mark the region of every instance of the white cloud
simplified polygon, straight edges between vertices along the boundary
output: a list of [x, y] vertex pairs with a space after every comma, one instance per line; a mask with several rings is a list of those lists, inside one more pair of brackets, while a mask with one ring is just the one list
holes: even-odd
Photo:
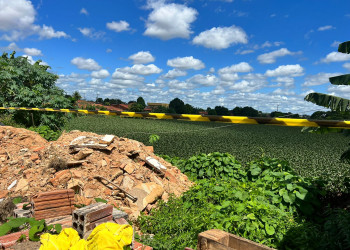
[[[33, 64], [37, 61], [33, 59], [32, 56], [28, 55], [24, 55], [26, 54], [22, 55], [22, 57], [26, 57], [29, 63], [33, 65]], [[44, 65], [48, 66], [48, 64], [44, 61], [42, 61], [38, 64], [40, 65]]]
[[284, 90], [280, 88], [278, 88], [272, 92], [273, 94], [280, 95], [295, 95], [295, 92], [293, 91]]
[[25, 54], [32, 56], [42, 56], [42, 54], [41, 50], [34, 48], [24, 48], [23, 50]]
[[172, 79], [176, 78], [177, 77], [186, 76], [187, 74], [187, 72], [183, 70], [175, 69], [171, 69], [173, 70], [169, 70], [166, 74], [162, 76], [163, 78]]
[[288, 76], [295, 77], [300, 76], [304, 74], [304, 69], [298, 64], [294, 65], [282, 65], [277, 68], [273, 70], [267, 70], [265, 74], [265, 75], [269, 77]]
[[120, 71], [133, 74], [144, 75], [158, 74], [162, 72], [162, 69], [158, 68], [156, 65], [152, 64], [146, 65], [140, 64], [136, 64], [131, 67], [125, 67], [120, 69]]
[[194, 89], [195, 87], [195, 85], [190, 82], [185, 81], [187, 82], [176, 80], [173, 80], [169, 81], [168, 85], [170, 89], [186, 90], [190, 89]]
[[247, 35], [244, 30], [239, 27], [234, 26], [228, 27], [215, 27], [209, 30], [204, 31], [194, 38], [192, 42], [197, 45], [201, 45], [207, 48], [215, 49], [219, 50], [221, 49], [225, 49], [231, 46], [231, 45], [240, 43], [245, 44], [248, 42]]
[[282, 49], [277, 50], [267, 53], [262, 54], [257, 57], [257, 60], [262, 64], [268, 64], [275, 63], [277, 58], [280, 57], [282, 57], [288, 55], [295, 55], [296, 53], [297, 52], [292, 52], [285, 48], [280, 48]]
[[106, 24], [106, 26], [107, 28], [116, 32], [120, 32], [130, 30], [129, 23], [123, 20], [122, 20], [118, 22], [113, 21], [109, 23]]
[[67, 38], [68, 36], [65, 32], [61, 31], [55, 31], [51, 26], [47, 26], [44, 24], [42, 28], [38, 26], [37, 25], [35, 29], [39, 31], [36, 32], [39, 34], [39, 38], [42, 39], [60, 38], [62, 37]]
[[239, 72], [251, 72], [253, 70], [252, 66], [251, 66], [246, 62], [241, 62], [241, 63], [233, 65], [219, 69], [218, 72], [220, 74], [236, 73]]
[[9, 44], [9, 45], [5, 47], [1, 47], [0, 50], [3, 51], [12, 51], [10, 52], [14, 51], [18, 51], [22, 50], [16, 45], [17, 44], [13, 42]]
[[127, 87], [134, 87], [140, 85], [144, 80], [144, 78], [137, 75], [131, 73], [125, 72], [121, 68], [117, 68], [113, 74], [112, 73], [112, 78], [110, 81], [110, 87], [116, 87], [120, 88]]
[[148, 8], [154, 9], [150, 13], [146, 22], [146, 29], [144, 35], [155, 37], [159, 38], [163, 40], [167, 40], [175, 38], [188, 38], [192, 32], [190, 27], [191, 23], [195, 21], [198, 13], [195, 9], [188, 7], [184, 5], [172, 3], [170, 4], [165, 4], [164, 1], [148, 1]]
[[331, 25], [325, 25], [327, 26], [322, 26], [317, 29], [319, 31], [324, 31], [334, 29], [336, 28]]
[[108, 77], [110, 75], [108, 71], [104, 69], [102, 69], [98, 71], [94, 71], [91, 73], [91, 77], [101, 79]]
[[229, 88], [229, 89], [241, 92], [253, 92], [264, 87], [265, 84], [262, 82], [257, 82], [253, 80], [243, 80], [239, 82], [231, 85]]
[[156, 61], [155, 60], [155, 59], [149, 51], [141, 51], [137, 53], [130, 56], [129, 57], [128, 59], [133, 61], [133, 64], [144, 64], [152, 62]]
[[305, 77], [305, 80], [303, 84], [302, 85], [303, 87], [312, 86], [322, 85], [323, 84], [330, 83], [329, 80], [330, 77], [336, 76], [340, 74], [341, 73], [326, 73], [322, 72], [315, 75], [309, 75]]
[[236, 54], [244, 55], [247, 54], [253, 53], [256, 51], [249, 49], [247, 50], [237, 51]]
[[8, 1], [2, 0], [0, 3], [0, 30], [3, 31], [21, 30], [26, 29], [30, 29], [35, 20], [36, 12], [31, 2], [26, 0], [14, 0]]
[[192, 57], [194, 56], [191, 56], [187, 57], [179, 57], [172, 59], [168, 60], [167, 63], [168, 66], [183, 70], [193, 69], [197, 70], [205, 68], [205, 67], [204, 63], [200, 60], [195, 58]]
[[291, 88], [295, 87], [294, 82], [294, 78], [292, 77], [278, 77], [274, 80], [272, 81], [277, 82], [277, 86], [282, 86], [283, 84], [285, 88]]
[[323, 63], [339, 62], [344, 61], [350, 60], [350, 54], [346, 54], [338, 52], [330, 52], [326, 57], [321, 59], [320, 61]]
[[108, 48], [107, 50], [106, 48], [106, 53], [111, 53], [112, 51], [112, 49]]
[[338, 47], [341, 42], [339, 41], [334, 41], [331, 45], [331, 47], [337, 47], [338, 49]]
[[83, 69], [91, 71], [101, 70], [101, 66], [94, 60], [90, 58], [86, 59], [82, 57], [76, 57], [71, 60], [71, 62], [72, 64], [77, 66], [79, 69]]
[[218, 82], [218, 80], [216, 76], [214, 75], [207, 75], [197, 74], [187, 80], [189, 82], [202, 85], [205, 86], [213, 86], [217, 84]]
[[86, 27], [84, 28], [78, 28], [81, 33], [85, 36], [93, 39], [100, 39], [104, 37], [105, 33], [106, 32], [100, 31], [96, 31], [92, 28], [88, 28]]
[[342, 66], [346, 69], [350, 71], [350, 63], [344, 63]]
[[0, 38], [1, 40], [15, 41], [26, 37], [34, 34], [38, 34], [41, 39], [47, 39], [65, 37], [69, 37], [66, 33], [62, 31], [56, 31], [51, 27], [44, 24], [42, 27], [34, 24], [36, 13], [31, 1], [25, 0], [14, 0], [8, 1], [2, 0], [0, 3], [0, 31], [5, 32]]
[[89, 15], [88, 11], [84, 8], [83, 7], [80, 11], [80, 14]]

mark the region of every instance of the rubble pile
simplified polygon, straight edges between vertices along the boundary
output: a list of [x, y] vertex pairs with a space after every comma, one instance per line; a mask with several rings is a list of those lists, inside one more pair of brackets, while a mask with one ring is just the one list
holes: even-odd
[[154, 207], [155, 202], [160, 199], [167, 201], [170, 194], [178, 196], [189, 188], [192, 184], [180, 170], [153, 153], [153, 148], [131, 139], [121, 138], [111, 135], [99, 135], [94, 133], [75, 131], [64, 133], [57, 141], [48, 142], [35, 132], [1, 125], [0, 130], [0, 192], [0, 198], [20, 196], [31, 197], [40, 192], [50, 191], [60, 189], [73, 189], [75, 193], [75, 203], [87, 205], [95, 202], [94, 198], [104, 199], [128, 213], [131, 218], [136, 218], [142, 210], [148, 212]]

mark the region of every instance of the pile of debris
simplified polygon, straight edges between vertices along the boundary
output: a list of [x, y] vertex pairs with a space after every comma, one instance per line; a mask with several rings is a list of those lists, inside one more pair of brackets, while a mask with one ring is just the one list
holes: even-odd
[[60, 189], [73, 189], [75, 193], [75, 203], [87, 205], [95, 202], [94, 198], [100, 198], [105, 200], [128, 213], [131, 218], [136, 218], [141, 211], [149, 212], [160, 198], [166, 201], [171, 193], [178, 197], [193, 184], [181, 171], [153, 153], [153, 148], [131, 139], [121, 138], [111, 135], [99, 135], [94, 133], [75, 131], [64, 133], [57, 141], [48, 142], [35, 132], [1, 125], [0, 130], [0, 192], [0, 198], [20, 196], [31, 197], [40, 192], [50, 191]]

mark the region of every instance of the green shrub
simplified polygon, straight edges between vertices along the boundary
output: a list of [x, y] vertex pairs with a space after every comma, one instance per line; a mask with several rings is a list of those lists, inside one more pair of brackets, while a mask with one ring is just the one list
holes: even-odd
[[47, 126], [41, 126], [37, 127], [30, 127], [29, 130], [39, 133], [43, 138], [49, 141], [53, 141], [57, 140], [60, 136], [61, 135], [61, 131], [55, 131], [51, 129]]

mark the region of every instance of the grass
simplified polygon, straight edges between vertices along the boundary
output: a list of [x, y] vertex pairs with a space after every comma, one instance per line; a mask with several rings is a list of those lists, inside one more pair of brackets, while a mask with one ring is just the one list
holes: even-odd
[[267, 125], [250, 125], [180, 121], [172, 120], [157, 120], [96, 116], [82, 116], [71, 119], [64, 128], [68, 131], [77, 129], [83, 131], [89, 131], [101, 134], [114, 134], [120, 137], [127, 137], [149, 144], [149, 135], [154, 134], [160, 135], [160, 139], [155, 145], [155, 153], [186, 158], [198, 153], [227, 152], [233, 155], [241, 162], [246, 162], [264, 155], [289, 161], [293, 169], [300, 175], [304, 177], [320, 177], [327, 181], [327, 189], [336, 192], [349, 192], [347, 185], [350, 177], [350, 169], [348, 164], [339, 162], [340, 156], [347, 148], [350, 139], [341, 134], [321, 134], [301, 133], [301, 127], [286, 127]]

